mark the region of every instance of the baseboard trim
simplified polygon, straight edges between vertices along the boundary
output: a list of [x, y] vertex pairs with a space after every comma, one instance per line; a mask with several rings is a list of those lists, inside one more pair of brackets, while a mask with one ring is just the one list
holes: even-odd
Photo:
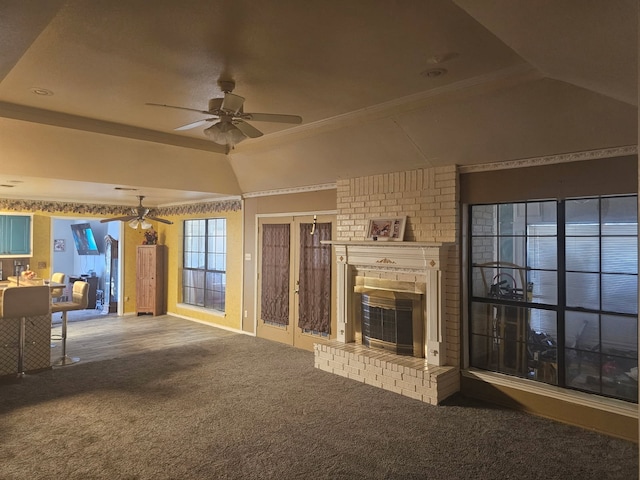
[[465, 395], [511, 408], [526, 411], [536, 415], [600, 432], [609, 435], [638, 443], [638, 408], [637, 404], [566, 389], [497, 373], [470, 369], [461, 371], [461, 392]]

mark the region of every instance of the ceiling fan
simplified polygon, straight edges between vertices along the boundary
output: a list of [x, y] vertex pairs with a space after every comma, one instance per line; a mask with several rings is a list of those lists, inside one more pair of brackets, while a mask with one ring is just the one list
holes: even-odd
[[147, 105], [164, 107], [197, 112], [202, 114], [209, 115], [209, 117], [175, 128], [176, 131], [192, 129], [210, 122], [217, 122], [204, 130], [204, 134], [217, 144], [228, 145], [231, 149], [234, 145], [247, 138], [256, 138], [262, 136], [262, 132], [246, 121], [272, 122], [298, 124], [302, 123], [302, 117], [296, 115], [261, 113], [248, 113], [243, 111], [244, 97], [231, 93], [235, 87], [235, 82], [231, 80], [220, 80], [218, 84], [223, 92], [225, 97], [209, 99], [208, 110], [202, 110], [184, 107], [152, 103], [147, 103]]
[[99, 222], [104, 223], [114, 221], [128, 222], [131, 227], [135, 229], [139, 226], [144, 229], [148, 229], [152, 227], [152, 224], [147, 220], [155, 221], [167, 224], [173, 224], [172, 221], [150, 215], [153, 211], [149, 208], [142, 206], [142, 200], [146, 197], [142, 196], [138, 196], [139, 200], [139, 205], [131, 209], [133, 214], [106, 219], [103, 219]]

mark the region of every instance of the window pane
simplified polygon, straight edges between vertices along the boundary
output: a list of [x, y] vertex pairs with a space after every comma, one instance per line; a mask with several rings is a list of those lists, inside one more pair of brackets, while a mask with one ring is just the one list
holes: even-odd
[[472, 264], [482, 264], [492, 262], [497, 262], [498, 259], [496, 245], [496, 237], [478, 237], [472, 239]]
[[603, 235], [619, 234], [620, 227], [625, 228], [629, 235], [637, 235], [637, 196], [630, 196], [626, 197], [602, 198], [602, 220], [603, 224], [602, 231]]
[[628, 317], [607, 315], [603, 315], [601, 320], [602, 324], [602, 352], [608, 354], [636, 359], [638, 356], [637, 339], [638, 333], [637, 322], [637, 318], [633, 317]]
[[637, 299], [638, 287], [637, 276], [633, 275], [614, 275], [602, 274], [602, 309], [606, 311], [635, 314], [637, 314]]
[[566, 277], [566, 302], [568, 307], [579, 307], [597, 310], [600, 308], [600, 279], [598, 274], [576, 273], [567, 272]]
[[567, 311], [565, 315], [565, 340], [566, 346], [577, 350], [592, 351], [599, 351], [600, 343], [599, 333], [600, 329], [599, 315], [591, 313]]
[[191, 304], [224, 311], [225, 303], [225, 278], [226, 257], [225, 252], [226, 236], [226, 219], [200, 219], [184, 221], [184, 245], [185, 249], [183, 263], [183, 302]]
[[571, 271], [594, 272], [598, 272], [600, 267], [600, 246], [599, 237], [566, 237], [566, 268]]
[[566, 349], [565, 357], [566, 359], [566, 380], [567, 386], [596, 393], [601, 393], [600, 372], [600, 362], [601, 358], [600, 354], [583, 351], [578, 351], [571, 349]]
[[[470, 314], [470, 357], [473, 366], [542, 382], [632, 401], [638, 400], [637, 367], [638, 256], [637, 229], [637, 195], [602, 198], [573, 199], [560, 203], [553, 201], [482, 206], [474, 211], [470, 257], [473, 262], [470, 280], [473, 296], [492, 299], [490, 304], [472, 303]], [[545, 309], [520, 308], [513, 306], [514, 299], [543, 304]], [[565, 239], [558, 238], [557, 209], [563, 210]], [[558, 264], [557, 246], [565, 245], [564, 264]], [[563, 329], [557, 329], [558, 312], [564, 316]], [[557, 345], [564, 345], [564, 355], [558, 358]], [[560, 298], [565, 299], [565, 304], [554, 308]], [[565, 281], [559, 284], [557, 275], [563, 275]], [[496, 213], [499, 220], [497, 234], [495, 230]], [[509, 263], [524, 267], [514, 269]], [[565, 375], [558, 375], [559, 368]]]
[[557, 347], [558, 343], [557, 332], [557, 325], [556, 312], [537, 309], [532, 309], [529, 311], [530, 319], [530, 327], [527, 351], [528, 359], [528, 377], [538, 381], [553, 384], [557, 384], [558, 380], [557, 369]]
[[494, 306], [490, 304], [486, 304], [474, 302], [472, 305], [473, 312], [472, 316], [471, 329], [472, 333], [488, 336], [494, 335], [495, 322], [494, 321]]
[[555, 311], [532, 308], [530, 312], [529, 326], [533, 332], [543, 333], [556, 343], [558, 339], [557, 334], [557, 317]]
[[637, 253], [638, 239], [635, 237], [602, 237], [602, 271], [612, 273], [638, 273], [638, 257]]
[[487, 271], [491, 269], [474, 267], [472, 270], [472, 296], [479, 297], [486, 297], [489, 295], [489, 291], [491, 283], [491, 278], [493, 275], [493, 273]]
[[530, 297], [530, 301], [536, 303], [542, 303], [552, 305], [557, 305], [557, 292], [558, 288], [557, 281], [557, 271], [550, 271], [532, 270], [528, 272], [529, 282], [527, 289], [531, 291]]
[[557, 267], [557, 256], [556, 252], [557, 244], [557, 237], [529, 237], [527, 244], [527, 263], [530, 268], [545, 269], [551, 269], [555, 270]]
[[553, 236], [557, 235], [557, 203], [554, 201], [549, 201], [545, 202], [531, 202], [527, 204], [527, 225], [529, 229], [529, 234], [533, 234], [530, 229], [532, 226], [541, 227], [539, 235], [548, 235]]
[[522, 236], [520, 237], [508, 236], [508, 237], [499, 237], [499, 261], [515, 264], [520, 266], [524, 266], [525, 260], [525, 253], [526, 237]]
[[497, 235], [497, 205], [476, 205], [471, 208], [471, 224], [472, 235], [476, 236], [485, 235]]
[[599, 199], [580, 199], [576, 200], [566, 200], [565, 205], [566, 235], [599, 235], [599, 224], [600, 220], [599, 213]]
[[503, 204], [498, 206], [499, 218], [499, 235], [525, 235], [525, 210], [525, 204]]

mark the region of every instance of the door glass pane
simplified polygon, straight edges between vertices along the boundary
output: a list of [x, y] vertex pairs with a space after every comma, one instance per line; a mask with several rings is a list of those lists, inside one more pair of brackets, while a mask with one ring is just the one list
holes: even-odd
[[600, 279], [598, 274], [582, 273], [578, 273], [566, 272], [566, 298], [567, 306], [572, 307], [579, 307], [591, 309], [600, 309]]
[[264, 224], [262, 237], [261, 296], [261, 318], [266, 323], [284, 326], [289, 324], [289, 283], [290, 261], [290, 231], [289, 224]]
[[320, 242], [331, 240], [332, 223], [318, 223], [316, 224], [300, 224], [300, 245], [298, 309], [298, 325], [305, 333], [330, 334], [331, 312], [331, 246]]
[[599, 271], [600, 265], [600, 243], [598, 237], [566, 237], [566, 268], [570, 271], [595, 272]]

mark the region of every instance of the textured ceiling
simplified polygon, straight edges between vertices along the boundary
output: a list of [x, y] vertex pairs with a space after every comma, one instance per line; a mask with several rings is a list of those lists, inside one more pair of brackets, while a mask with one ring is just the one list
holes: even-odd
[[[146, 195], [148, 205], [161, 205], [335, 182], [339, 178], [455, 163], [464, 165], [637, 144], [637, 1], [607, 1], [444, 0], [187, 0], [183, 1], [27, 0], [0, 3], [0, 185], [0, 197], [41, 198], [88, 202], [136, 203], [135, 195]], [[302, 125], [252, 122], [265, 136], [240, 143], [229, 153], [203, 136], [204, 127], [176, 132], [176, 127], [207, 117], [196, 112], [148, 106], [155, 102], [206, 110], [208, 99], [222, 95], [217, 80], [235, 79], [237, 94], [246, 98], [244, 111], [301, 115]], [[115, 191], [114, 186], [129, 186], [138, 191]], [[447, 70], [440, 76], [426, 75], [432, 69]], [[53, 95], [36, 95], [32, 89], [45, 89]]]

